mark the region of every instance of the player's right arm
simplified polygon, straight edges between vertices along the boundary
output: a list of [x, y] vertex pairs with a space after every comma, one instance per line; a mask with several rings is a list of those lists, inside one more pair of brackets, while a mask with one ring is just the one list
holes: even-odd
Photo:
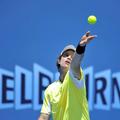
[[38, 120], [50, 120], [51, 108], [50, 100], [49, 93], [47, 92], [49, 92], [48, 88], [47, 88], [44, 93], [44, 97], [43, 104], [41, 110], [40, 116]]
[[49, 114], [41, 113], [41, 114], [38, 120], [50, 120], [50, 115]]

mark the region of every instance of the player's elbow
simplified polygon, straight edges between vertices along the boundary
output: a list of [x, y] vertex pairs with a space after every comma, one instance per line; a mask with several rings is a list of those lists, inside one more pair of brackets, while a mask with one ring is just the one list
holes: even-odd
[[42, 113], [38, 119], [39, 120], [49, 120], [50, 119], [50, 115], [46, 114], [44, 114]]

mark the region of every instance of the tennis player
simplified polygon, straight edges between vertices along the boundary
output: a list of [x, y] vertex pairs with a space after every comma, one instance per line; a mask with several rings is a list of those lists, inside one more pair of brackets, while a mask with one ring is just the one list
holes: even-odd
[[91, 35], [89, 31], [84, 35], [83, 35], [81, 39], [76, 48], [72, 45], [69, 45], [64, 48], [60, 54], [57, 60], [57, 67], [60, 74], [59, 79], [48, 86], [46, 90], [45, 89], [43, 104], [41, 109], [41, 113], [39, 119], [40, 120], [50, 120], [50, 115], [52, 115], [52, 119], [55, 120], [90, 120], [88, 107], [88, 103], [86, 97], [86, 90], [84, 77], [83, 72], [81, 67], [80, 67], [82, 59], [84, 55], [85, 49], [87, 44], [91, 41], [96, 37], [95, 35]]

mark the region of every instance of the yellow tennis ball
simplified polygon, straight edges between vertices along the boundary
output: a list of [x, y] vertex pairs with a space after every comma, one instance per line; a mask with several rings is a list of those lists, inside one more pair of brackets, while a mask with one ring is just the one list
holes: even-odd
[[96, 16], [92, 15], [91, 14], [88, 18], [88, 23], [90, 24], [94, 24], [98, 21], [97, 20]]

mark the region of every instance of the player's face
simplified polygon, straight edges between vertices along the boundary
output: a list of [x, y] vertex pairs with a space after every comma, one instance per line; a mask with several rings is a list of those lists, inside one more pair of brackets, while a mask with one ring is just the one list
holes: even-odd
[[60, 61], [59, 62], [59, 63], [62, 69], [64, 69], [68, 70], [70, 64], [72, 60], [74, 53], [74, 51], [72, 50], [68, 50], [66, 51], [62, 54]]

